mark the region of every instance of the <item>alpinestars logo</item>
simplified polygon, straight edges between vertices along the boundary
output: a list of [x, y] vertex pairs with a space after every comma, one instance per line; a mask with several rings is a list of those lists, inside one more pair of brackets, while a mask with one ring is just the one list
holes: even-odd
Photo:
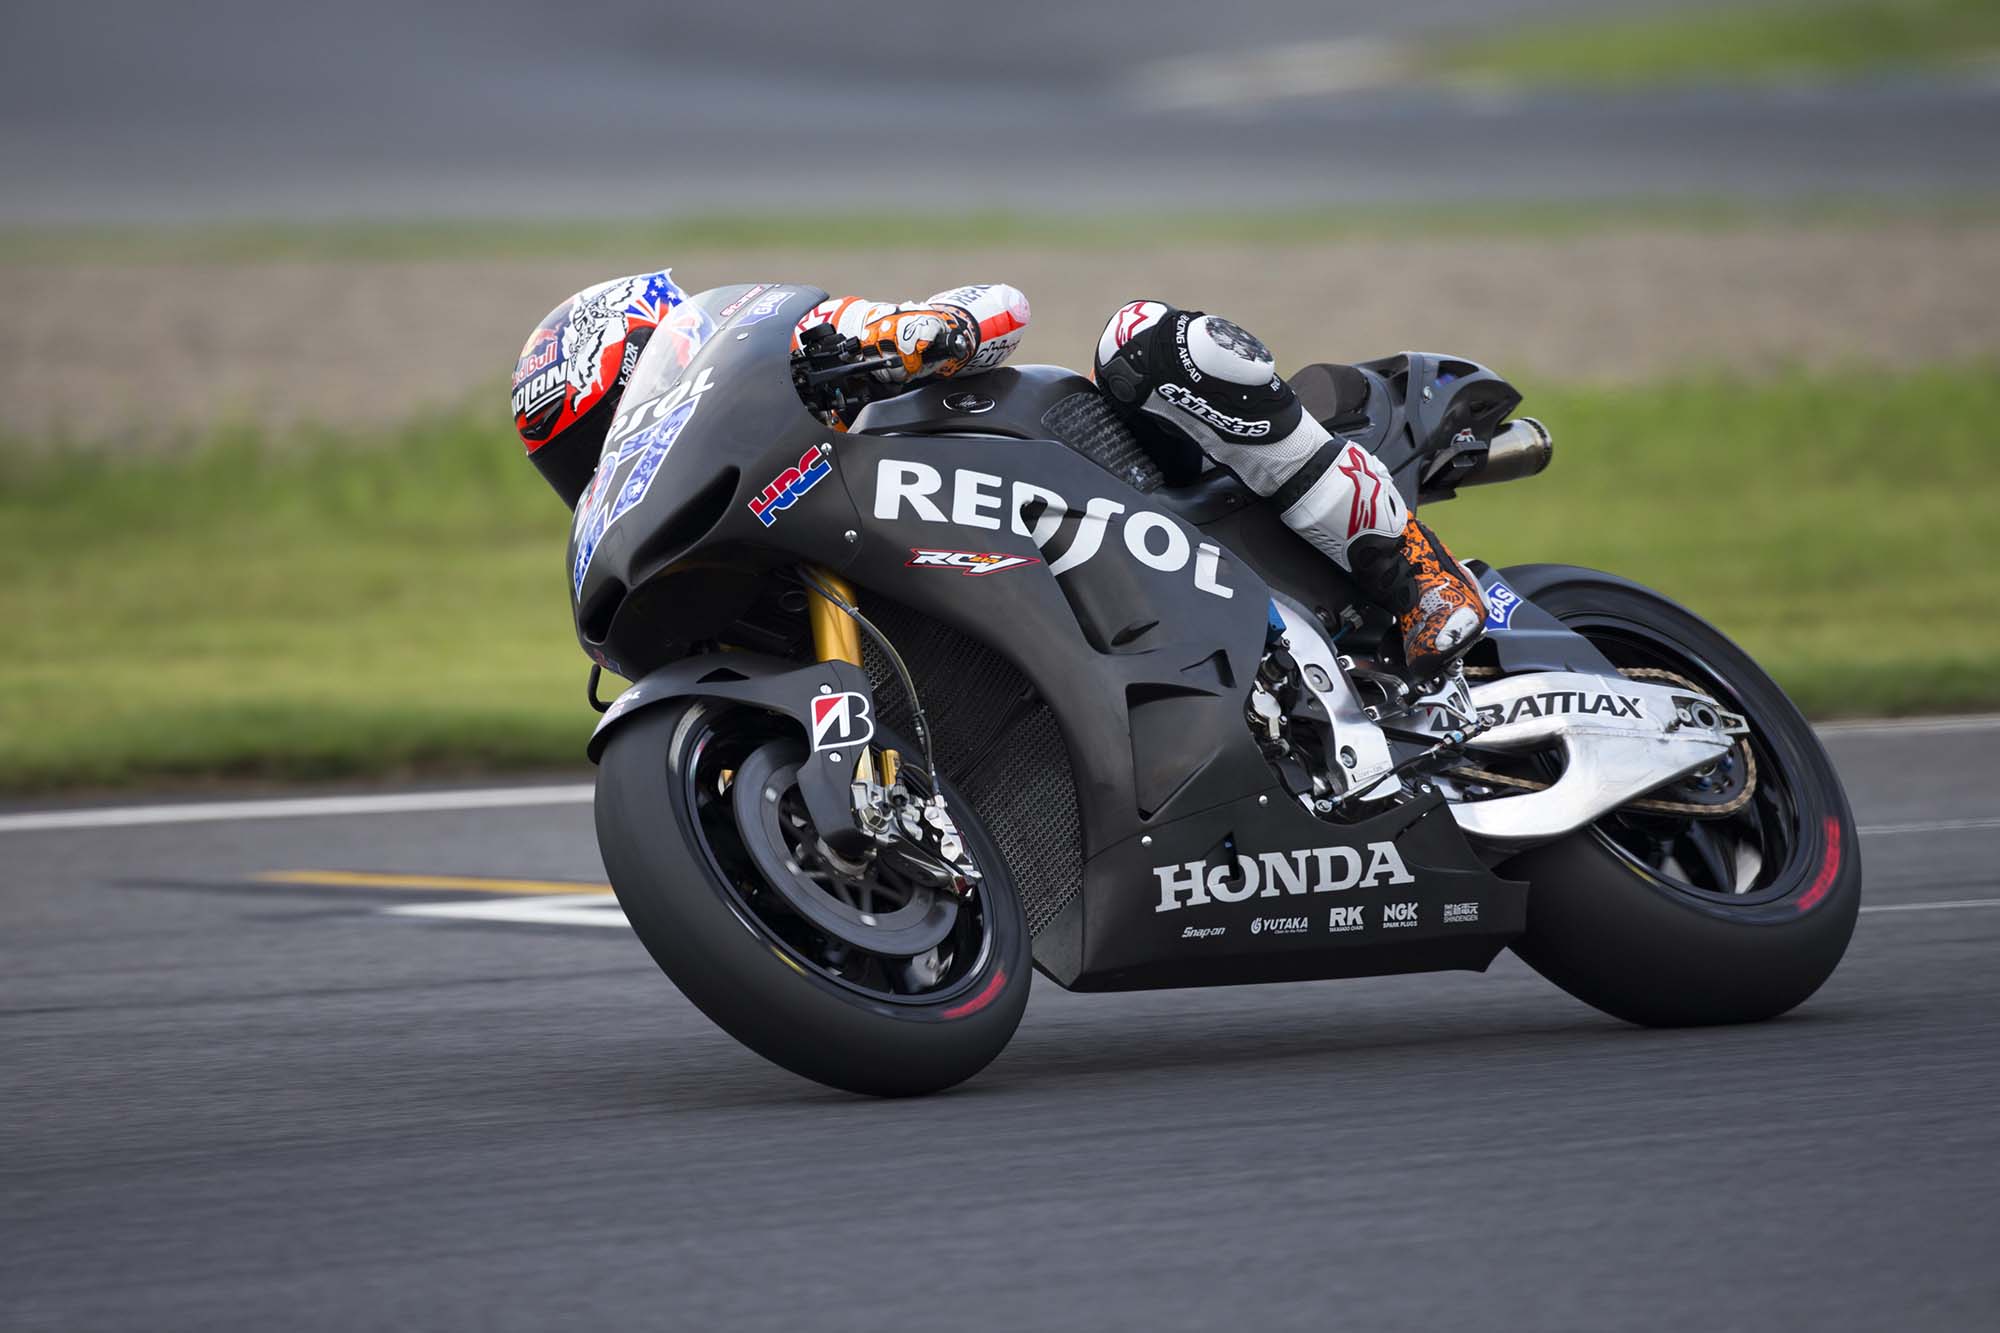
[[867, 696], [854, 692], [829, 692], [814, 697], [811, 702], [811, 730], [812, 748], [815, 752], [837, 746], [862, 744], [873, 737], [873, 723]]
[[1157, 391], [1163, 399], [1221, 431], [1243, 438], [1259, 438], [1269, 433], [1271, 427], [1269, 421], [1252, 421], [1228, 415], [1211, 405], [1192, 390], [1171, 382], [1160, 386]]
[[1012, 555], [1006, 553], [910, 548], [912, 556], [905, 567], [954, 569], [967, 577], [978, 577], [1018, 567], [1040, 563], [1039, 558]]
[[1378, 506], [1384, 479], [1370, 464], [1370, 456], [1351, 443], [1336, 465], [1339, 471], [1350, 478], [1353, 488], [1348, 529], [1349, 540], [1378, 526]]
[[1153, 869], [1160, 893], [1156, 914], [1214, 902], [1235, 903], [1253, 898], [1342, 891], [1360, 887], [1415, 882], [1394, 843], [1380, 840], [1364, 847], [1336, 846], [1235, 857], [1233, 862], [1212, 865], [1204, 860]]

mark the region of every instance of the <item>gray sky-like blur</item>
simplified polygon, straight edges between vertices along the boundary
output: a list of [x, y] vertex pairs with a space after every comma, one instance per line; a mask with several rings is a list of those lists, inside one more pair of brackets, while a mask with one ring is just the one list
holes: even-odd
[[[657, 4], [637, 0], [288, 3], [284, 0], [97, 0], [29, 5], [13, 2], [0, 67], [0, 221], [468, 216], [563, 217], [951, 201], [953, 206], [1148, 208], [1634, 194], [1974, 192], [1994, 187], [2000, 92], [1991, 86], [1895, 81], [1860, 88], [1663, 92], [1608, 99], [1566, 94], [1473, 97], [1405, 87], [1347, 88], [1338, 68], [1368, 55], [1354, 41], [1569, 12], [1656, 8], [1686, 0], [1246, 0], [1159, 0], [1114, 6], [1040, 0], [809, 3]], [[1272, 97], [1270, 69], [1294, 77], [1306, 65], [1306, 86]]]

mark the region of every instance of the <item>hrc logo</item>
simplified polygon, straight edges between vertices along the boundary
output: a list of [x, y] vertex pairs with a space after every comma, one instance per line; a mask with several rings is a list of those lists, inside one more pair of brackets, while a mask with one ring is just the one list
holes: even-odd
[[749, 508], [767, 529], [775, 523], [778, 512], [789, 508], [831, 472], [831, 464], [822, 457], [822, 446], [815, 445], [802, 454], [796, 464], [788, 468], [764, 487], [760, 496], [750, 499]]

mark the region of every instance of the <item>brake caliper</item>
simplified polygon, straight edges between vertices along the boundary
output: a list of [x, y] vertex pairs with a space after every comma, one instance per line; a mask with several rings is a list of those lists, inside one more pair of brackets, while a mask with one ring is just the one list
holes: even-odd
[[895, 864], [904, 874], [962, 898], [983, 876], [969, 854], [940, 793], [924, 799], [906, 786], [899, 752], [885, 748], [878, 753], [864, 745], [850, 789], [857, 821], [878, 845], [877, 855]]

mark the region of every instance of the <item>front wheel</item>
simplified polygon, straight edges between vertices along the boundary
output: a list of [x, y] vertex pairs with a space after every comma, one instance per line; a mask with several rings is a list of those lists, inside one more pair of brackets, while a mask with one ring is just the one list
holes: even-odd
[[947, 787], [945, 794], [967, 852], [983, 876], [963, 898], [886, 857], [847, 861], [821, 845], [796, 788], [797, 766], [812, 759], [793, 728], [763, 712], [696, 702], [644, 711], [611, 734], [601, 759], [595, 809], [600, 850], [618, 901], [643, 943], [676, 986], [718, 1026], [777, 1065], [835, 1088], [883, 1097], [921, 1094], [948, 1088], [983, 1069], [1009, 1041], [1025, 1008], [1031, 977], [1029, 938], [1022, 909], [1004, 860], [968, 805]]
[[1666, 597], [1612, 575], [1566, 566], [1540, 565], [1504, 570], [1507, 584], [1589, 641], [1623, 671], [1666, 673], [1687, 680], [1745, 718], [1751, 733], [1716, 769], [1656, 793], [1655, 809], [1626, 807], [1571, 836], [1515, 858], [1504, 872], [1532, 883], [1526, 931], [1513, 947], [1526, 962], [1572, 995], [1615, 1016], [1646, 1026], [1674, 1026], [1758, 1021], [1786, 1012], [1814, 993], [1830, 975], [1848, 947], [1859, 907], [1862, 872], [1853, 818], [1831, 761], [1808, 723], [1775, 682], [1727, 637]]

